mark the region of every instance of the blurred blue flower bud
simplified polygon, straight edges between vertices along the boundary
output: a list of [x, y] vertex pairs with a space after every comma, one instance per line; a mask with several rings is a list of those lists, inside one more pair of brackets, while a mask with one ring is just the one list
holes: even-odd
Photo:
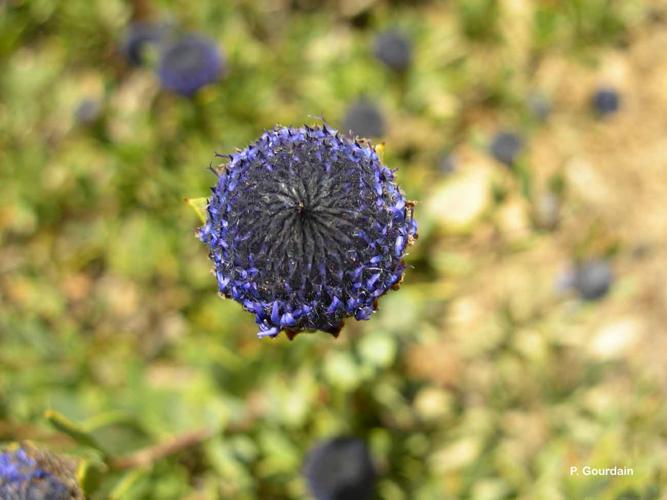
[[338, 437], [320, 443], [310, 451], [304, 465], [304, 474], [310, 491], [315, 500], [368, 500], [372, 498], [375, 486], [376, 472], [369, 452], [364, 442], [356, 438], [350, 437]]
[[177, 40], [164, 48], [161, 54], [158, 69], [158, 75], [163, 87], [169, 90], [184, 96], [190, 97], [203, 87], [217, 81], [224, 72], [225, 60], [221, 52], [213, 41], [199, 36], [190, 35]]
[[596, 114], [601, 117], [606, 117], [618, 111], [620, 107], [620, 95], [616, 89], [609, 87], [601, 87], [592, 95], [592, 107]]
[[376, 138], [384, 136], [386, 131], [386, 126], [384, 117], [381, 111], [376, 104], [364, 98], [363, 98], [349, 105], [343, 121], [343, 129], [346, 133], [350, 132], [352, 136], [356, 136], [368, 138]]
[[374, 47], [374, 53], [377, 59], [391, 69], [398, 72], [406, 71], [410, 66], [412, 62], [412, 45], [410, 40], [404, 34], [394, 30], [388, 30], [378, 35], [375, 40]]
[[523, 141], [519, 135], [511, 131], [501, 131], [496, 134], [489, 145], [489, 151], [494, 158], [508, 167], [513, 166], [523, 147]]
[[576, 264], [573, 286], [582, 299], [592, 301], [601, 299], [607, 294], [613, 282], [613, 274], [610, 265], [606, 260], [596, 259], [592, 259]]

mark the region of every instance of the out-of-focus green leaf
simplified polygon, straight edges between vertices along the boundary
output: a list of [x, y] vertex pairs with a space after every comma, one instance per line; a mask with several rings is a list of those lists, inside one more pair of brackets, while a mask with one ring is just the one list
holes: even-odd
[[364, 361], [381, 368], [389, 366], [395, 359], [397, 347], [396, 341], [391, 335], [381, 332], [366, 335], [362, 338], [359, 344], [359, 348]]
[[78, 444], [95, 449], [99, 451], [106, 456], [106, 452], [99, 444], [93, 436], [85, 429], [81, 425], [70, 420], [63, 415], [53, 410], [49, 410], [45, 413], [45, 417], [54, 428], [66, 434], [76, 441]]
[[122, 500], [129, 497], [128, 495], [134, 486], [143, 478], [147, 476], [150, 472], [148, 469], [136, 469], [126, 473], [123, 477], [111, 491], [109, 495], [109, 500]]
[[79, 463], [76, 473], [77, 480], [84, 493], [89, 497], [96, 493], [100, 487], [104, 479], [107, 468], [102, 462], [94, 461], [85, 457]]

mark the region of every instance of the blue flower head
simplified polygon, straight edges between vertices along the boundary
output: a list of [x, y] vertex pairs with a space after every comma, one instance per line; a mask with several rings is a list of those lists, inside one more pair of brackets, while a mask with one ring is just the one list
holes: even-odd
[[400, 283], [405, 269], [403, 258], [407, 247], [416, 237], [416, 223], [412, 216], [412, 206], [400, 192], [391, 170], [384, 166], [372, 146], [342, 136], [325, 125], [320, 127], [276, 128], [263, 134], [256, 142], [238, 153], [227, 155], [229, 160], [218, 172], [218, 181], [209, 200], [207, 221], [199, 232], [199, 237], [209, 248], [220, 293], [235, 300], [255, 315], [260, 337], [274, 337], [284, 330], [290, 339], [303, 330], [322, 330], [337, 336], [345, 318], [353, 316], [358, 320], [369, 319], [382, 295]]
[[343, 500], [347, 499], [364, 500], [372, 498], [375, 485], [376, 474], [370, 454], [364, 442], [356, 438], [348, 437], [338, 437], [319, 444], [311, 450], [306, 460], [303, 471], [311, 494], [317, 500]]
[[0, 454], [0, 498], [4, 500], [67, 500], [83, 498], [80, 490], [72, 480], [60, 477], [53, 472], [58, 465], [58, 461], [54, 456], [23, 447], [13, 451], [5, 451]]
[[158, 75], [163, 87], [178, 94], [188, 97], [192, 96], [201, 88], [217, 81], [223, 72], [225, 63], [223, 56], [213, 41], [197, 36], [191, 35], [182, 38], [167, 46], [162, 52], [159, 63]]

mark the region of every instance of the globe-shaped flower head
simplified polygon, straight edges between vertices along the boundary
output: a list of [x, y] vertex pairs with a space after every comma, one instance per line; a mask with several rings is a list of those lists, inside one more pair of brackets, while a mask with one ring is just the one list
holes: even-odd
[[376, 307], [377, 299], [401, 281], [405, 267], [403, 257], [407, 247], [416, 236], [416, 224], [412, 216], [412, 208], [395, 184], [393, 172], [383, 165], [372, 147], [342, 136], [327, 126], [312, 128], [274, 128], [244, 150], [228, 156], [229, 160], [219, 171], [218, 181], [209, 200], [207, 221], [199, 233], [200, 239], [209, 246], [220, 291], [224, 296], [233, 298], [255, 315], [260, 331], [258, 335], [274, 337], [284, 329], [290, 338], [301, 331], [318, 329], [337, 335], [346, 317], [352, 316], [359, 320], [369, 319]]
[[224, 58], [213, 41], [197, 36], [191, 35], [182, 38], [169, 45], [161, 54], [158, 70], [158, 75], [163, 86], [167, 89], [187, 97], [194, 95], [199, 89], [218, 80], [224, 70]]
[[0, 498], [4, 500], [63, 500], [82, 499], [83, 496], [73, 477], [72, 471], [67, 468], [72, 464], [64, 466], [56, 456], [29, 448], [22, 447], [12, 451], [8, 450], [0, 453]]

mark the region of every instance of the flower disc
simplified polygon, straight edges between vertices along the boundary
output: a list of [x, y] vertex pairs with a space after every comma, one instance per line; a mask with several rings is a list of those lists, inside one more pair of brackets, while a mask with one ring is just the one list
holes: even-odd
[[275, 336], [283, 329], [291, 336], [301, 331], [319, 329], [337, 335], [345, 318], [368, 319], [376, 307], [376, 300], [401, 280], [405, 266], [402, 260], [407, 246], [417, 235], [411, 209], [395, 183], [393, 172], [382, 164], [373, 148], [348, 139], [323, 126], [316, 128], [277, 128], [262, 135], [258, 141], [239, 153], [231, 155], [221, 170], [208, 205], [208, 217], [198, 236], [209, 246], [220, 293], [237, 301], [254, 314], [260, 329], [259, 336]]

